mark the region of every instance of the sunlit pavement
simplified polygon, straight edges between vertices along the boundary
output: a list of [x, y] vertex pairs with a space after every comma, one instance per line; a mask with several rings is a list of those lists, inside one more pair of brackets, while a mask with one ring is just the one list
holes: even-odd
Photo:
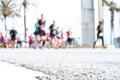
[[[37, 75], [35, 75], [36, 73], [34, 75], [30, 72], [28, 71], [26, 72], [24, 70], [21, 70], [21, 66], [24, 67], [34, 70], [37, 70], [43, 73], [48, 74], [48, 72], [54, 73], [58, 74], [59, 73], [55, 73], [59, 71], [59, 69], [64, 71], [65, 69], [66, 71], [66, 65], [68, 70], [71, 69], [72, 72], [74, 69], [80, 68], [81, 70], [85, 70], [90, 68], [90, 70], [94, 70], [99, 69], [101, 73], [101, 69], [102, 69], [107, 70], [106, 72], [107, 75], [111, 75], [112, 74], [109, 74], [111, 70], [109, 72], [107, 69], [109, 68], [110, 70], [109, 65], [116, 76], [117, 74], [115, 73], [117, 68], [119, 67], [120, 59], [120, 49], [118, 48], [105, 48], [107, 49], [101, 48], [94, 48], [96, 49], [90, 48], [73, 48], [59, 49], [55, 49], [51, 48], [51, 49], [46, 48], [42, 49], [36, 49], [22, 48], [14, 49], [10, 48], [12, 49], [0, 49], [0, 60], [5, 62], [12, 63], [12, 66], [14, 67], [8, 67], [11, 66], [5, 63], [0, 63], [0, 65], [4, 65], [5, 66], [0, 66], [0, 74], [1, 74], [4, 76], [0, 76], [0, 80], [8, 80], [8, 78], [9, 77], [10, 77], [9, 80], [28, 80], [36, 80], [35, 76], [39, 76]], [[74, 75], [76, 74], [76, 71], [75, 71], [71, 73], [73, 74], [68, 74], [68, 76]], [[26, 75], [23, 75], [27, 77], [27, 78], [22, 79], [22, 75], [20, 75], [24, 73]], [[26, 76], [30, 76], [31, 75], [33, 75], [33, 77], [29, 77], [32, 78], [30, 79]], [[110, 77], [108, 76], [107, 79], [110, 79]], [[64, 78], [66, 79], [64, 80], [70, 80], [68, 79]], [[17, 67], [18, 70], [16, 70], [16, 67]], [[28, 73], [27, 72], [28, 72], [31, 74], [29, 75]], [[41, 74], [39, 74], [40, 77]], [[15, 65], [13, 65], [14, 63]], [[17, 66], [15, 66], [16, 64]], [[61, 75], [63, 75], [62, 73]], [[9, 76], [7, 77], [5, 76]], [[66, 77], [68, 78], [70, 77]], [[22, 72], [19, 72], [20, 71]], [[95, 73], [96, 75], [96, 72]]]

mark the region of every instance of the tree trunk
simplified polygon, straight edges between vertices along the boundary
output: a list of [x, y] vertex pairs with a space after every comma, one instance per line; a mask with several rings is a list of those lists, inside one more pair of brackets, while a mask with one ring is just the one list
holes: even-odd
[[111, 10], [111, 43], [113, 46], [114, 42], [114, 12], [115, 11]]
[[26, 7], [24, 7], [24, 31], [25, 29], [24, 37], [25, 43], [26, 41], [27, 36], [26, 27]]
[[5, 20], [4, 19], [5, 23], [4, 21], [5, 25], [5, 31], [7, 31], [6, 19], [6, 15], [4, 18]]
[[6, 20], [6, 16], [4, 16], [5, 21], [4, 19], [5, 29], [5, 36], [7, 36], [7, 29]]

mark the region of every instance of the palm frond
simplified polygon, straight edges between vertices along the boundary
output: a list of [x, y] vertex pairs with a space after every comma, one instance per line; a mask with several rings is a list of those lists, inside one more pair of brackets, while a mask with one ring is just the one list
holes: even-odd
[[1, 0], [1, 5], [0, 9], [3, 16], [10, 16], [12, 13], [14, 9], [15, 12], [17, 5], [13, 2], [12, 1], [12, 0], [7, 1], [9, 0]]
[[21, 11], [21, 9], [23, 5], [21, 4], [18, 10], [19, 10], [19, 14]]
[[2, 5], [0, 5], [0, 8], [2, 8]]
[[29, 4], [37, 8], [40, 8], [36, 5], [40, 5], [38, 4], [34, 1], [35, 2], [29, 2]]
[[18, 6], [15, 4], [10, 4], [9, 6], [10, 8], [14, 9]]
[[120, 8], [116, 8], [116, 11], [119, 12], [120, 12]]
[[106, 4], [106, 0], [102, 0], [102, 5], [105, 5]]
[[13, 17], [18, 16], [16, 17], [20, 17], [20, 14], [14, 11], [11, 11], [11, 16]]
[[110, 8], [108, 9], [112, 11], [116, 10], [117, 6], [116, 7], [116, 2], [115, 4], [112, 0], [111, 2], [107, 2], [107, 4], [106, 5]]
[[106, 0], [102, 0], [102, 5], [105, 6], [103, 5], [108, 5], [108, 1]]
[[13, 0], [9, 0], [7, 3], [8, 6], [12, 1]]
[[1, 0], [1, 4], [2, 6], [6, 6], [6, 4], [4, 0]]

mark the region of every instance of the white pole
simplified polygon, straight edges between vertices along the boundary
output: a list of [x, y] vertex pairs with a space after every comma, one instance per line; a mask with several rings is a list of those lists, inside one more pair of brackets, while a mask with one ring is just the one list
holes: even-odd
[[95, 34], [94, 32], [95, 39], [95, 41], [97, 37], [96, 36], [97, 33], [96, 30], [99, 20], [99, 12], [98, 8], [99, 8], [98, 4], [98, 0], [94, 0], [94, 28]]

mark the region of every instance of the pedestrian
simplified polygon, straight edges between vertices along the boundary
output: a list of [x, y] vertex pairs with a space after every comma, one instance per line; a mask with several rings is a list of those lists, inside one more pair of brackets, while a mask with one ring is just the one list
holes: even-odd
[[50, 48], [51, 47], [50, 42], [50, 35], [49, 31], [46, 35], [47, 47], [48, 48]]
[[44, 37], [46, 36], [45, 30], [44, 30], [46, 22], [45, 18], [44, 20], [44, 16], [45, 15], [41, 14], [41, 19], [38, 20], [39, 31], [40, 41], [40, 48], [44, 47], [45, 43]]
[[61, 36], [60, 31], [58, 26], [55, 30], [56, 30], [56, 48], [61, 48]]
[[39, 19], [38, 17], [36, 24], [35, 22], [35, 27], [34, 25], [35, 29], [34, 33], [35, 37], [34, 44], [35, 44], [35, 48], [38, 48], [38, 41], [40, 32], [38, 23]]
[[71, 28], [68, 28], [70, 29], [66, 32], [67, 36], [67, 43], [68, 47], [71, 47], [72, 43], [72, 36], [71, 38], [72, 34]]
[[3, 35], [0, 29], [0, 48], [3, 47]]
[[16, 48], [21, 48], [22, 46], [22, 42], [20, 36], [17, 36], [16, 41], [17, 39], [17, 43]]
[[96, 43], [98, 40], [98, 39], [101, 39], [102, 41], [102, 47], [105, 48], [104, 43], [103, 35], [103, 31], [102, 22], [100, 20], [99, 23], [97, 27], [97, 39], [95, 42], [94, 40], [93, 47], [94, 49], [96, 44]]
[[10, 31], [10, 35], [12, 43], [12, 48], [16, 47], [15, 46], [15, 43], [17, 32], [14, 28], [13, 26], [12, 29]]
[[49, 26], [50, 34], [50, 39], [51, 37], [50, 42], [51, 47], [56, 47], [56, 33], [55, 24], [55, 20], [53, 20], [53, 23]]
[[63, 26], [61, 32], [60, 30], [60, 35], [61, 43], [61, 47], [65, 48], [63, 47], [65, 47], [64, 42], [64, 35], [63, 28], [64, 30]]
[[33, 43], [33, 39], [32, 34], [30, 34], [29, 39], [28, 43], [29, 41], [29, 48], [32, 48]]

